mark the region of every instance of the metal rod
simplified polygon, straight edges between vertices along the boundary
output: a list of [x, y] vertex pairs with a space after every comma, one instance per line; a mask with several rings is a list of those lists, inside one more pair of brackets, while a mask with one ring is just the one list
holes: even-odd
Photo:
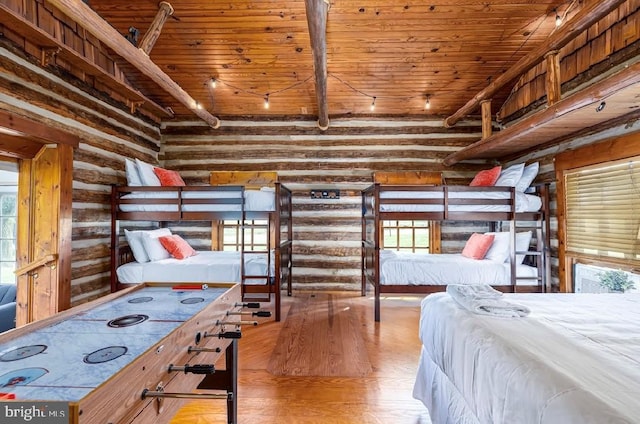
[[231, 325], [235, 326], [246, 325], [250, 325], [257, 326], [259, 322], [255, 321], [223, 321], [217, 320], [216, 325]]
[[177, 393], [158, 391], [151, 391], [145, 388], [141, 395], [142, 401], [148, 397], [165, 398], [196, 399], [215, 399], [228, 400], [233, 398], [233, 393], [220, 394], [202, 393]]
[[261, 317], [271, 317], [271, 312], [269, 311], [229, 311], [228, 310], [227, 315], [247, 315]]
[[[218, 353], [221, 352], [221, 347], [211, 348], [197, 347], [189, 346], [188, 351], [188, 353], [199, 352], [214, 352]], [[205, 335], [205, 337], [209, 337], [207, 336]]]

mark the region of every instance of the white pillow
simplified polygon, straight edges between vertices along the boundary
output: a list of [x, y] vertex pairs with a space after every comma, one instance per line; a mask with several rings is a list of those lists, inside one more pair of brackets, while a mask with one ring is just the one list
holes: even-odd
[[536, 177], [539, 171], [539, 163], [535, 162], [524, 167], [522, 175], [520, 179], [517, 183], [515, 187], [517, 191], [521, 192], [525, 192], [529, 187]]
[[159, 237], [155, 237], [148, 234], [142, 234], [142, 243], [150, 261], [152, 262], [164, 259], [167, 259], [171, 257], [171, 255], [162, 245], [159, 239]]
[[524, 162], [519, 164], [513, 165], [507, 168], [502, 170], [499, 177], [494, 186], [498, 186], [515, 187], [518, 182], [522, 176], [524, 169]]
[[[516, 233], [516, 251], [529, 251], [530, 244], [532, 237], [532, 231], [527, 231], [525, 232], [520, 232]], [[516, 255], [516, 264], [522, 264], [524, 260], [526, 255]]]
[[128, 186], [142, 186], [142, 182], [139, 175], [137, 167], [135, 162], [129, 159], [125, 159], [125, 172]]
[[[488, 232], [487, 235], [494, 235], [494, 240], [489, 250], [485, 256], [485, 258], [499, 263], [509, 262], [510, 246], [510, 232]], [[530, 231], [516, 233], [516, 248], [515, 250], [520, 252], [529, 250], [529, 246], [532, 238], [532, 232]], [[520, 254], [516, 256], [516, 264], [522, 264], [526, 255]]]
[[142, 230], [130, 231], [126, 229], [124, 230], [126, 239], [132, 251], [135, 260], [140, 263], [149, 262], [150, 258], [143, 243], [142, 238], [144, 234], [155, 237], [159, 237], [168, 235], [172, 235], [170, 229], [166, 228], [160, 228], [162, 229], [150, 230]]
[[493, 260], [494, 262], [503, 263], [509, 260], [510, 247], [510, 232], [488, 232], [487, 235], [494, 235], [494, 240], [490, 248], [486, 254], [485, 259]]
[[135, 160], [142, 185], [147, 186], [161, 186], [161, 183], [154, 171], [154, 167], [150, 164], [143, 162], [136, 158]]

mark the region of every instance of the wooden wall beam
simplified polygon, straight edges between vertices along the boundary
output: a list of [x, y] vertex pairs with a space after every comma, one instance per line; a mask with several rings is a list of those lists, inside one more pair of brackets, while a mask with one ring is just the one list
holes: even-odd
[[64, 131], [52, 127], [44, 126], [39, 123], [5, 111], [0, 111], [0, 133], [2, 128], [9, 130], [7, 135], [37, 143], [41, 145], [49, 143], [66, 144], [74, 148], [79, 147], [80, 138], [77, 136]]
[[71, 0], [51, 0], [50, 3], [59, 9], [110, 48], [117, 54], [152, 80], [173, 97], [214, 128], [219, 128], [220, 120], [205, 110], [198, 108], [197, 102], [164, 72], [142, 51], [134, 46], [113, 28], [109, 23], [105, 21], [87, 5], [83, 2]]
[[482, 128], [482, 139], [486, 139], [492, 135], [492, 121], [491, 104], [491, 100], [483, 100], [481, 103]]
[[547, 103], [549, 107], [561, 99], [561, 83], [560, 66], [559, 53], [556, 49], [555, 51], [550, 52], [545, 56], [547, 69], [545, 78], [547, 97]]
[[499, 90], [541, 62], [549, 51], [558, 50], [567, 44], [580, 34], [625, 2], [627, 0], [599, 0], [587, 4], [570, 20], [564, 24], [553, 34], [548, 38], [547, 42], [539, 46], [502, 74], [497, 77], [484, 89], [477, 94], [455, 113], [444, 120], [445, 127], [451, 127], [461, 119], [476, 109], [482, 100], [489, 99]]
[[174, 10], [170, 3], [163, 1], [159, 3], [159, 9], [152, 23], [140, 43], [139, 47], [144, 53], [148, 55], [155, 44], [161, 32], [163, 26], [169, 16], [173, 14]]
[[327, 94], [327, 75], [328, 77], [327, 64], [326, 33], [327, 20], [329, 5], [326, 0], [305, 0], [306, 12], [310, 36], [310, 41], [313, 54], [315, 77], [315, 87], [318, 109], [318, 125], [321, 130], [326, 130], [329, 126], [329, 118]]

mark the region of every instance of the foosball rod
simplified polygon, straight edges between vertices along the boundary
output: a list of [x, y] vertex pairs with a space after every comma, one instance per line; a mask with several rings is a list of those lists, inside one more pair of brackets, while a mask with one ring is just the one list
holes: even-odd
[[144, 400], [148, 397], [165, 398], [195, 399], [210, 399], [233, 400], [233, 393], [220, 394], [206, 393], [179, 393], [175, 392], [153, 391], [146, 389], [144, 389], [141, 395], [141, 399]]

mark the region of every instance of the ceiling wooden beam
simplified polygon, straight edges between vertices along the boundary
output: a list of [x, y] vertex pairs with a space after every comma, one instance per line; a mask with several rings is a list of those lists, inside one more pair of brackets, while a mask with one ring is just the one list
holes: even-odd
[[560, 27], [550, 36], [548, 40], [519, 61], [505, 72], [496, 78], [484, 89], [477, 94], [456, 112], [444, 120], [445, 127], [451, 127], [461, 119], [476, 109], [482, 100], [490, 99], [496, 92], [531, 69], [542, 61], [549, 51], [558, 50], [567, 44], [580, 34], [625, 2], [627, 0], [600, 0], [589, 3], [577, 12], [575, 16]]
[[161, 32], [162, 28], [168, 17], [173, 14], [174, 10], [170, 3], [163, 1], [159, 3], [159, 9], [153, 21], [144, 36], [139, 46], [139, 47], [145, 54], [149, 55], [151, 50], [155, 44]]
[[315, 77], [315, 87], [318, 110], [318, 125], [321, 130], [326, 130], [329, 126], [329, 118], [327, 94], [327, 76], [328, 78], [327, 63], [326, 32], [327, 20], [329, 5], [326, 0], [305, 0], [306, 13], [310, 37], [310, 41], [313, 54]]
[[110, 48], [117, 54], [152, 80], [173, 97], [188, 108], [192, 112], [214, 128], [219, 128], [220, 120], [205, 110], [200, 108], [197, 102], [164, 72], [141, 50], [134, 46], [121, 34], [83, 2], [72, 0], [50, 0], [50, 3], [59, 9]]
[[620, 71], [584, 89], [561, 100], [549, 107], [485, 139], [479, 141], [448, 156], [443, 161], [443, 165], [450, 166], [466, 159], [487, 158], [503, 158], [515, 153], [546, 144], [553, 140], [584, 130], [584, 122], [590, 122], [590, 128], [605, 124], [619, 117], [636, 113], [640, 108], [637, 101], [640, 79], [640, 62], [636, 62]]

